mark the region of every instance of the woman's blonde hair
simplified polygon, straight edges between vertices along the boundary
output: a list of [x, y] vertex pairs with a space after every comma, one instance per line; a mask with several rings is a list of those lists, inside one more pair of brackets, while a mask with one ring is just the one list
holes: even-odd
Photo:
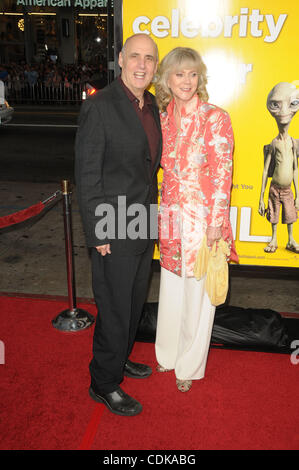
[[172, 50], [164, 57], [159, 66], [155, 81], [155, 93], [158, 106], [162, 113], [166, 109], [173, 96], [171, 91], [167, 84], [168, 78], [170, 73], [179, 71], [185, 68], [191, 68], [197, 71], [199, 79], [198, 84], [197, 93], [200, 99], [204, 101], [208, 101], [208, 93], [206, 89], [207, 79], [207, 69], [201, 57], [197, 51], [193, 49], [184, 47], [177, 47]]

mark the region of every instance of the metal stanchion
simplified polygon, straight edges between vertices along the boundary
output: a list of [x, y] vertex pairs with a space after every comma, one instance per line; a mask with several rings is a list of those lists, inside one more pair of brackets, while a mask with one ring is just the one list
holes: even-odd
[[73, 264], [72, 228], [71, 217], [71, 193], [69, 190], [69, 182], [63, 179], [62, 184], [63, 205], [64, 219], [65, 241], [68, 289], [69, 309], [63, 311], [52, 321], [52, 325], [58, 330], [74, 332], [88, 328], [94, 323], [94, 317], [86, 311], [77, 308], [76, 304], [75, 283], [75, 278]]

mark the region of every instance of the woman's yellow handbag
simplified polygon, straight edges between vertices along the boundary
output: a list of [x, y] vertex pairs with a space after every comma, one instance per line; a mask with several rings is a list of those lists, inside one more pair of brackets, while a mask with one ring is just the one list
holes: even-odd
[[199, 281], [206, 273], [205, 287], [210, 299], [212, 305], [216, 306], [222, 304], [226, 299], [228, 288], [228, 265], [227, 258], [230, 254], [230, 250], [227, 243], [222, 239], [214, 243], [214, 244], [211, 250], [208, 248], [205, 236], [198, 253], [194, 268], [194, 275]]
[[207, 272], [208, 263], [210, 255], [210, 250], [207, 245], [206, 239], [205, 235], [204, 238], [199, 249], [195, 263], [193, 273], [197, 280], [201, 279]]

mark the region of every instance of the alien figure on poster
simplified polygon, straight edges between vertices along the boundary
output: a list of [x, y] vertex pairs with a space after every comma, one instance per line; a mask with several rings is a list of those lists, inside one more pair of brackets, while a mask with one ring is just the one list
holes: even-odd
[[[281, 223], [287, 225], [288, 235], [288, 240], [286, 249], [299, 254], [299, 244], [294, 240], [293, 233], [293, 225], [297, 219], [297, 212], [299, 208], [298, 171], [299, 139], [295, 139], [289, 135], [288, 131], [292, 119], [299, 109], [299, 91], [294, 84], [286, 82], [281, 82], [274, 86], [267, 98], [267, 109], [276, 121], [278, 128], [278, 134], [269, 145], [264, 145], [264, 166], [262, 178], [262, 184], [259, 205], [259, 214], [263, 216], [266, 215], [267, 219], [272, 225], [272, 236], [270, 242], [263, 250], [268, 253], [274, 253], [277, 249], [278, 245], [277, 236], [277, 226], [279, 222], [280, 207], [282, 207]], [[272, 177], [271, 184], [269, 189], [268, 208], [265, 208], [264, 195], [267, 183], [268, 177]], [[293, 182], [295, 193], [295, 198], [292, 189]]]

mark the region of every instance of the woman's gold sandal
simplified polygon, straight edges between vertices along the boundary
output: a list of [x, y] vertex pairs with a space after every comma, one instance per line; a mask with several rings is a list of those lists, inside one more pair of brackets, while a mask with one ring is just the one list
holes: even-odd
[[169, 369], [165, 368], [159, 364], [158, 364], [156, 368], [157, 371], [160, 372], [167, 372], [172, 370], [173, 369]]
[[186, 380], [176, 379], [176, 382], [178, 390], [182, 392], [186, 392], [189, 391], [192, 385], [192, 380]]

